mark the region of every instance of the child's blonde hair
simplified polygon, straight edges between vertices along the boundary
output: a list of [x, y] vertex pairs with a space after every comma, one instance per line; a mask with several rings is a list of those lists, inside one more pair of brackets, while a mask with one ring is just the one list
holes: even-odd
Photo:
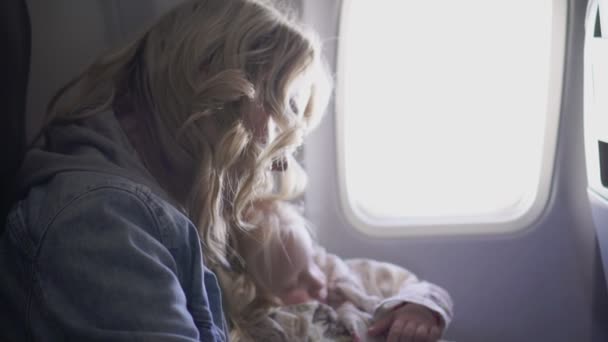
[[281, 304], [275, 295], [267, 292], [268, 281], [273, 278], [273, 262], [272, 257], [276, 257], [276, 248], [283, 249], [285, 256], [289, 256], [283, 244], [290, 239], [302, 240], [306, 235], [313, 239], [314, 233], [310, 224], [304, 217], [298, 207], [283, 200], [269, 199], [256, 201], [250, 209], [244, 215], [246, 222], [252, 226], [251, 230], [244, 232], [239, 232], [235, 240], [236, 248], [242, 257], [242, 268], [238, 274], [229, 275], [221, 271], [220, 278], [224, 278], [223, 285], [226, 298], [227, 309], [232, 319], [233, 331], [231, 336], [233, 340], [251, 340], [251, 336], [265, 336], [269, 333], [261, 330], [271, 329], [281, 333], [281, 328], [273, 325], [268, 316], [270, 309]]
[[289, 253], [286, 250], [285, 242], [291, 240], [301, 241], [312, 236], [311, 226], [295, 205], [279, 200], [266, 200], [255, 204], [252, 211], [247, 213], [247, 222], [257, 228], [251, 233], [240, 234], [238, 249], [245, 261], [246, 270], [255, 280], [260, 285], [266, 285], [273, 278], [273, 257], [277, 257], [272, 252], [278, 249], [282, 251], [284, 256], [289, 257]]
[[[276, 198], [291, 198], [303, 190], [305, 176], [291, 155], [306, 133], [318, 123], [328, 99], [330, 80], [321, 62], [320, 47], [314, 35], [297, 26], [291, 18], [263, 0], [191, 0], [178, 5], [136, 39], [122, 48], [99, 59], [57, 93], [49, 105], [46, 125], [78, 120], [112, 108], [113, 102], [125, 94], [146, 112], [145, 125], [172, 169], [195, 169], [192, 179], [168, 179], [162, 185], [186, 211], [197, 227], [205, 247], [204, 257], [214, 265], [225, 264], [230, 227], [237, 229], [246, 227], [241, 214], [254, 198], [262, 197], [274, 189]], [[267, 144], [256, 142], [251, 131], [243, 122], [243, 109], [261, 106], [277, 124], [279, 131], [277, 138]], [[302, 74], [312, 80], [312, 95], [304, 108], [295, 108], [289, 93], [293, 81]], [[280, 176], [286, 179], [278, 189], [269, 170], [272, 161], [282, 158], [289, 158], [289, 169]], [[219, 138], [212, 142], [203, 132], [206, 120], [212, 120], [218, 128]], [[177, 193], [178, 183], [191, 185], [184, 194]]]

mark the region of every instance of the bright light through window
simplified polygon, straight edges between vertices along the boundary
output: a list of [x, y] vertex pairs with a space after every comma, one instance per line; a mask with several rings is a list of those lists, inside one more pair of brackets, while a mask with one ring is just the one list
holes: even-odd
[[499, 215], [530, 204], [537, 194], [544, 148], [550, 69], [552, 0], [432, 0], [386, 0], [366, 1], [350, 0], [345, 8], [341, 33], [339, 108], [344, 165], [343, 174], [350, 205], [360, 212], [377, 219], [471, 217]]

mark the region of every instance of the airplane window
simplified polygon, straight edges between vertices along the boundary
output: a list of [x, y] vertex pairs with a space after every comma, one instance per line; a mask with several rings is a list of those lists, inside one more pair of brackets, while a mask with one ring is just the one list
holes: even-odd
[[385, 1], [345, 1], [342, 14], [338, 58], [337, 107], [338, 142], [343, 199], [350, 210], [370, 220], [416, 221], [457, 220], [464, 222], [473, 218], [509, 217], [523, 213], [537, 200], [544, 153], [554, 150], [554, 146], [547, 146], [546, 131], [548, 123], [558, 121], [558, 110], [550, 110], [549, 101], [553, 0], [475, 0]]

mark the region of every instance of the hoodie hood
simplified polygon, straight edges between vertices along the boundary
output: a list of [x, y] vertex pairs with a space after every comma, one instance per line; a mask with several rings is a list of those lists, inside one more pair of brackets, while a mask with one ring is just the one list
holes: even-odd
[[124, 177], [147, 186], [167, 198], [166, 193], [144, 166], [121, 126], [118, 120], [112, 111], [106, 111], [78, 121], [66, 124], [56, 124], [49, 127], [44, 137], [44, 142], [28, 151], [18, 176], [17, 187], [19, 192], [23, 194], [36, 185], [46, 183], [54, 176], [62, 172], [87, 171], [107, 174]]

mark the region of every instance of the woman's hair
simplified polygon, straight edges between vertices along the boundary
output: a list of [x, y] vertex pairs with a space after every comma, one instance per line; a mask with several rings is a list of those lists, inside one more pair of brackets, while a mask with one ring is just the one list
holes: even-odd
[[[122, 48], [99, 59], [57, 93], [49, 105], [46, 125], [75, 121], [112, 108], [116, 101], [127, 99], [145, 113], [144, 124], [169, 170], [188, 170], [190, 178], [172, 177], [161, 181], [161, 185], [186, 211], [198, 228], [205, 250], [205, 258], [213, 265], [226, 265], [228, 241], [234, 230], [248, 228], [241, 215], [254, 199], [263, 197], [292, 198], [303, 190], [305, 175], [291, 155], [301, 143], [303, 136], [318, 123], [327, 103], [331, 82], [321, 61], [319, 44], [314, 35], [297, 25], [292, 18], [276, 9], [272, 4], [259, 0], [191, 0], [178, 5], [133, 41]], [[245, 112], [260, 107], [277, 125], [277, 137], [265, 143], [254, 139], [254, 132], [245, 123]], [[304, 108], [298, 108], [291, 94], [293, 82], [299, 77], [306, 77], [312, 82], [311, 95]], [[287, 160], [289, 168], [279, 176], [270, 172], [271, 164], [277, 160]], [[211, 122], [219, 136], [212, 140], [205, 132]], [[188, 189], [182, 193], [176, 190], [184, 187]]]
[[243, 260], [242, 270], [237, 275], [220, 272], [219, 276], [222, 281], [226, 307], [230, 315], [233, 326], [232, 340], [250, 340], [254, 337], [267, 336], [269, 332], [263, 330], [272, 330], [280, 335], [283, 330], [273, 322], [269, 315], [271, 309], [279, 306], [280, 302], [274, 294], [268, 292], [267, 287], [273, 271], [273, 257], [277, 257], [275, 251], [279, 248], [285, 249], [284, 242], [291, 238], [302, 239], [305, 233], [312, 238], [314, 234], [310, 224], [304, 217], [296, 206], [285, 201], [273, 199], [255, 201], [252, 207], [244, 213], [244, 218], [253, 228], [247, 231], [237, 232], [236, 247]]

